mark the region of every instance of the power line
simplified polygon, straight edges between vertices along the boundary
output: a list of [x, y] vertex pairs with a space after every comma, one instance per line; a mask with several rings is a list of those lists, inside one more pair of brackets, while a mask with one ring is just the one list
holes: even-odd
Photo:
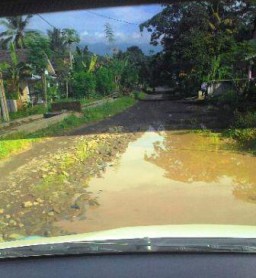
[[[138, 26], [140, 25], [138, 23], [130, 22], [123, 20], [119, 19], [104, 15], [94, 12], [90, 11], [86, 11], [87, 13], [97, 16], [108, 19], [119, 22], [131, 25]], [[37, 16], [51, 27], [57, 29], [58, 29], [57, 27], [52, 24], [41, 15], [39, 14], [37, 14]]]
[[[86, 11], [87, 13], [97, 16], [108, 19], [119, 22], [124, 23], [135, 26], [139, 26], [139, 24], [138, 23], [130, 22], [123, 20], [115, 18], [108, 16], [103, 15], [95, 12], [90, 11]], [[60, 29], [58, 28], [52, 24], [41, 15], [39, 14], [37, 14], [38, 17], [50, 26], [55, 29]]]
[[126, 24], [139, 26], [139, 25], [138, 23], [130, 22], [123, 20], [119, 19], [104, 15], [94, 12], [90, 11], [85, 11], [90, 14], [91, 14], [104, 18], [119, 22], [126, 23]]
[[46, 23], [50, 26], [55, 29], [59, 29], [44, 18], [44, 17], [39, 14], [36, 15], [40, 18]]

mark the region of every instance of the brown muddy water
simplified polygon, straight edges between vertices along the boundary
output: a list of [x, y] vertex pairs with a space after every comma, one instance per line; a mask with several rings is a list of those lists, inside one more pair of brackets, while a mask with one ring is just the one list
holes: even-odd
[[135, 141], [131, 142], [122, 156], [108, 167], [101, 177], [92, 178], [89, 183], [88, 191], [97, 197], [98, 206], [88, 207], [83, 217], [71, 220], [58, 220], [54, 225], [70, 233], [80, 233], [104, 230], [122, 227], [152, 225], [185, 224], [223, 224], [246, 225], [256, 225], [256, 157], [227, 150], [217, 137], [208, 137], [197, 134], [184, 132], [177, 133], [169, 131], [156, 131], [151, 129]]

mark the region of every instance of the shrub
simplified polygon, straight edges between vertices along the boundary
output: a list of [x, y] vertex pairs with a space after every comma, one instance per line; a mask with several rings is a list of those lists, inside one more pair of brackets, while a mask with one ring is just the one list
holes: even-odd
[[237, 128], [252, 128], [256, 127], [256, 112], [247, 112], [246, 114], [242, 114], [237, 112], [235, 114], [235, 119], [234, 126]]
[[134, 66], [128, 65], [124, 68], [121, 79], [121, 84], [123, 88], [123, 90], [128, 91], [126, 92], [131, 92], [133, 88], [137, 85], [139, 78], [138, 71]]
[[255, 129], [251, 129], [247, 128], [249, 129], [230, 129], [223, 133], [224, 136], [227, 137], [235, 139], [237, 141], [242, 144], [248, 144], [252, 143], [256, 141], [256, 131]]
[[49, 87], [47, 92], [48, 98], [49, 99], [52, 101], [54, 101], [60, 98], [60, 94], [59, 87], [56, 85], [51, 85], [53, 86]]
[[87, 97], [91, 97], [95, 95], [96, 83], [95, 75], [89, 72], [81, 71], [79, 72], [74, 73], [72, 81], [72, 84], [74, 92], [74, 96], [78, 98]]
[[228, 91], [221, 95], [218, 99], [219, 102], [224, 104], [228, 104], [233, 107], [237, 107], [239, 103], [239, 99], [240, 100], [238, 95], [235, 91], [231, 90], [229, 91]]
[[104, 95], [108, 95], [112, 93], [115, 87], [113, 73], [108, 69], [104, 67], [102, 67], [97, 71], [96, 75], [97, 91], [98, 92]]

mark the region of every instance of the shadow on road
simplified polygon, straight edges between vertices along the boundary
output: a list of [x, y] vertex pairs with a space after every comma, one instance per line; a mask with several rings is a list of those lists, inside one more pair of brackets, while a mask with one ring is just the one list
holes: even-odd
[[[195, 103], [182, 100], [149, 100], [140, 101], [132, 107], [121, 113], [101, 121], [83, 125], [70, 131], [54, 137], [70, 136], [74, 136], [90, 134], [95, 134], [121, 132], [138, 132], [147, 131], [151, 127], [157, 130], [161, 129], [170, 130], [183, 130], [208, 129], [212, 129], [216, 130], [226, 128], [230, 123], [231, 115], [230, 111], [222, 110], [214, 106]], [[16, 133], [15, 136], [6, 140], [19, 139], [23, 139]], [[36, 138], [39, 136], [35, 135], [28, 138]]]

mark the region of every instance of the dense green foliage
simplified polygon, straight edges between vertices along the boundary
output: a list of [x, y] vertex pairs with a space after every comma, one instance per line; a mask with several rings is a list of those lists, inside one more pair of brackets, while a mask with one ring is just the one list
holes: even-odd
[[78, 98], [87, 97], [85, 96], [89, 97], [93, 96], [95, 94], [96, 84], [96, 79], [94, 74], [90, 72], [82, 71], [78, 72], [75, 72], [73, 76], [72, 84], [74, 91], [74, 97]]
[[31, 35], [29, 36], [25, 39], [26, 43], [27, 49], [29, 49], [29, 53], [28, 62], [33, 66], [33, 70], [35, 74], [41, 74], [47, 67], [48, 63], [48, 59], [50, 59], [52, 55], [52, 53], [50, 47], [50, 42], [48, 38], [41, 35], [35, 34], [36, 35]]
[[35, 142], [35, 139], [18, 139], [16, 140], [0, 140], [0, 160], [8, 157], [12, 154], [15, 153], [20, 152], [31, 147], [33, 142]]
[[96, 75], [97, 92], [101, 95], [107, 95], [112, 94], [115, 88], [114, 79], [113, 73], [110, 71], [105, 67], [102, 67], [97, 70]]
[[163, 52], [156, 55], [154, 63], [155, 67], [153, 74], [156, 83], [166, 83], [172, 86], [176, 84], [182, 92], [186, 92], [188, 94], [195, 93], [200, 85], [204, 81], [240, 78], [246, 78], [247, 76], [249, 62], [247, 58], [256, 53], [256, 46], [253, 41], [256, 37], [256, 4], [254, 0], [248, 1], [240, 1], [233, 0], [229, 1], [205, 1], [183, 2], [168, 5], [158, 14], [151, 19], [141, 25], [141, 29], [145, 28], [152, 33], [151, 40], [152, 45], [162, 44], [164, 49]]
[[[46, 104], [57, 100], [73, 98], [78, 99], [97, 99], [114, 93], [120, 95], [129, 94], [140, 84], [147, 86], [149, 74], [145, 70], [148, 59], [139, 48], [135, 46], [128, 48], [126, 52], [122, 52], [114, 47], [115, 35], [110, 24], [105, 24], [105, 33], [107, 42], [110, 48], [114, 52], [110, 55], [98, 56], [88, 50], [87, 46], [82, 48], [79, 46], [80, 40], [79, 34], [76, 30], [67, 28], [61, 29], [54, 28], [47, 31], [47, 35], [35, 31], [31, 32], [26, 28], [32, 17], [31, 15], [26, 17], [19, 17], [7, 18], [0, 23], [6, 29], [1, 35], [2, 40], [0, 44], [3, 49], [12, 47], [14, 56], [16, 60], [11, 65], [4, 65], [1, 70], [7, 72], [6, 66], [12, 71], [5, 80], [7, 97], [19, 98], [19, 84], [26, 78], [30, 78], [33, 74], [38, 81], [33, 84], [33, 101], [43, 100]], [[25, 64], [21, 66], [18, 62], [19, 56], [16, 52], [15, 48], [25, 48], [26, 58], [26, 67], [30, 66], [30, 71], [26, 68], [28, 74], [25, 78], [23, 71]]]

